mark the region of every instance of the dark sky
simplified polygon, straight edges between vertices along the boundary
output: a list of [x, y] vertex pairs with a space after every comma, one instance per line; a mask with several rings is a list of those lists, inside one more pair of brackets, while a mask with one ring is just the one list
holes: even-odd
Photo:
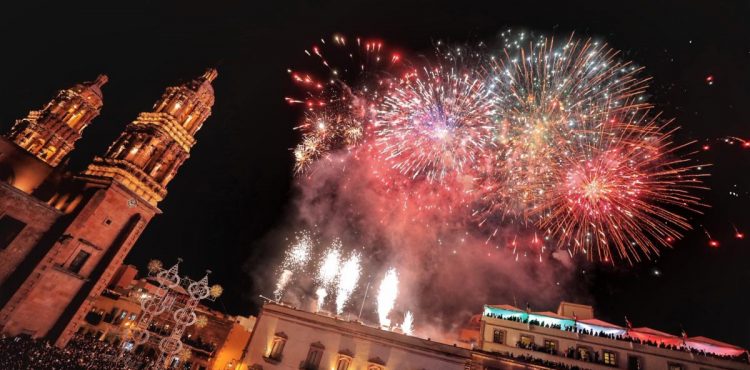
[[[3, 83], [0, 93], [0, 127], [4, 132], [14, 120], [41, 106], [59, 89], [108, 73], [103, 114], [86, 130], [70, 163], [75, 170], [83, 167], [94, 154], [102, 153], [139, 111], [148, 110], [166, 86], [199, 75], [205, 67], [216, 66], [221, 74], [215, 82], [216, 102], [213, 115], [199, 133], [190, 158], [170, 184], [168, 198], [159, 205], [164, 214], [153, 219], [127, 260], [141, 267], [152, 257], [170, 263], [179, 256], [185, 258], [184, 270], [196, 276], [206, 268], [213, 270], [212, 280], [225, 286], [225, 293], [215, 306], [234, 314], [257, 313], [259, 293], [268, 294], [273, 282], [253, 283], [247, 271], [276, 261], [281, 248], [262, 247], [261, 240], [286, 218], [293, 195], [290, 150], [298, 139], [292, 129], [298, 112], [283, 103], [290, 87], [285, 69], [303, 59], [302, 49], [333, 32], [379, 38], [406, 50], [427, 50], [436, 39], [464, 42], [490, 40], [507, 27], [567, 35], [571, 32], [606, 40], [654, 77], [651, 100], [682, 127], [681, 138], [695, 138], [712, 146], [698, 157], [714, 165], [705, 199], [712, 207], [692, 221], [696, 229], [658, 260], [628, 268], [597, 267], [581, 273], [580, 283], [592, 292], [600, 317], [621, 324], [626, 313], [636, 326], [645, 325], [677, 333], [681, 324], [690, 335], [703, 335], [750, 347], [750, 267], [749, 239], [735, 240], [732, 223], [750, 235], [750, 151], [722, 142], [726, 136], [750, 137], [750, 1], [590, 2], [519, 2], [423, 1], [235, 1], [155, 1], [139, 6], [134, 2], [99, 2], [88, 4], [65, 2], [48, 6], [33, 2], [0, 11]], [[720, 248], [709, 248], [703, 227], [722, 243]], [[716, 82], [709, 87], [704, 78], [713, 75]]]

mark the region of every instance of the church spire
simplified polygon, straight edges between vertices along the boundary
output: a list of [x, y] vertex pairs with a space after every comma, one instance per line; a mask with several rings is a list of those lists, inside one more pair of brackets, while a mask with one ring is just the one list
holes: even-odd
[[214, 92], [211, 83], [218, 75], [216, 69], [208, 69], [203, 75], [181, 85], [168, 87], [150, 112], [142, 112], [109, 148], [103, 157], [97, 157], [84, 173], [85, 175], [112, 178], [129, 188], [154, 206], [166, 196], [166, 187], [189, 155], [190, 150], [195, 143], [194, 135], [210, 115], [214, 100]]
[[101, 88], [108, 80], [107, 75], [99, 75], [95, 81], [78, 84], [71, 88], [59, 91], [56, 97], [49, 102], [40, 110], [30, 112], [27, 117], [16, 121], [10, 131], [6, 136], [16, 144], [53, 167], [57, 166], [67, 154], [74, 149], [75, 142], [81, 138], [83, 131], [100, 112], [103, 105], [103, 100]]

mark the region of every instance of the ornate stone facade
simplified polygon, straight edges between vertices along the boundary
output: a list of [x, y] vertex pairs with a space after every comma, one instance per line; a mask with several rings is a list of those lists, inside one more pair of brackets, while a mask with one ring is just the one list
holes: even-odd
[[[153, 216], [162, 212], [156, 207], [166, 194], [166, 186], [189, 155], [190, 148], [195, 144], [194, 135], [210, 114], [214, 99], [211, 83], [218, 73], [210, 68], [205, 74], [182, 85], [168, 88], [151, 112], [142, 114], [130, 124], [104, 155], [96, 158], [81, 175], [64, 174], [54, 168], [73, 147], [81, 132], [100, 111], [102, 104], [100, 88], [106, 77], [65, 90], [43, 109], [16, 123], [5, 138], [0, 139], [0, 174], [7, 171], [8, 176], [0, 178], [0, 195], [7, 195], [0, 203], [0, 260], [5, 261], [0, 271], [0, 331], [12, 335], [24, 333], [53, 340], [60, 346], [65, 345], [123, 261]], [[27, 172], [30, 179], [21, 181], [18, 176]]]
[[195, 143], [194, 135], [210, 115], [214, 100], [214, 94], [211, 83], [217, 76], [216, 69], [209, 69], [200, 77], [185, 84], [175, 87], [169, 87], [156, 104], [152, 112], [143, 112], [125, 130], [103, 157], [96, 157], [85, 173], [86, 175], [113, 178], [124, 184], [154, 206], [166, 196], [166, 186], [189, 155], [190, 150]]
[[16, 122], [7, 136], [19, 146], [53, 167], [57, 166], [74, 148], [75, 142], [81, 138], [83, 131], [100, 112], [103, 105], [103, 98], [101, 88], [108, 80], [107, 75], [99, 75], [95, 81], [79, 84], [69, 89], [59, 91], [56, 97], [40, 110], [30, 112], [27, 117]]

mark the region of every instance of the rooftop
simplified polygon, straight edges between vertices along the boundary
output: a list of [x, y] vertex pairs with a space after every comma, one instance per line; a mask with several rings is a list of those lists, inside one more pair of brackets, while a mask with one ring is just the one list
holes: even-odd
[[[563, 303], [557, 314], [549, 311], [534, 312], [529, 310], [523, 311], [511, 305], [501, 304], [503, 305], [485, 305], [483, 316], [488, 317], [502, 319], [530, 324], [555, 329], [604, 337], [616, 340], [628, 341], [675, 350], [715, 356], [723, 358], [734, 358], [743, 356], [747, 361], [747, 350], [737, 346], [701, 336], [689, 337], [683, 333], [682, 337], [647, 327], [622, 327], [596, 318], [580, 319], [575, 316], [566, 316], [561, 314]], [[581, 307], [591, 307], [581, 305]]]

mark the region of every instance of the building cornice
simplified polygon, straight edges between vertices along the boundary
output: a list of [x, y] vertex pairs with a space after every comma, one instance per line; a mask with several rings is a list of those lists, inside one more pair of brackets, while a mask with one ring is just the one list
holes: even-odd
[[[706, 361], [696, 361], [694, 353], [678, 351], [627, 341], [612, 339], [605, 337], [594, 336], [534, 325], [491, 317], [483, 316], [481, 320], [495, 327], [506, 328], [528, 333], [531, 335], [539, 334], [549, 339], [560, 339], [571, 340], [585, 345], [606, 346], [616, 350], [627, 351], [642, 355], [658, 356], [670, 360], [680, 362], [686, 362], [700, 366], [710, 365], [725, 369], [734, 369], [741, 368], [738, 366], [731, 367], [726, 365], [737, 363], [730, 360], [726, 360], [712, 357], [701, 357]], [[488, 344], [499, 345], [511, 348], [517, 348], [507, 345], [487, 342]], [[716, 365], [716, 362], [717, 362], [723, 366]], [[481, 337], [480, 340], [485, 341]]]
[[346, 321], [335, 318], [286, 307], [271, 303], [263, 306], [263, 314], [291, 321], [296, 324], [313, 328], [323, 329], [336, 332], [340, 334], [355, 337], [393, 347], [409, 352], [422, 354], [459, 364], [463, 364], [471, 358], [470, 350], [438, 342], [391, 332], [367, 326], [358, 322]]

